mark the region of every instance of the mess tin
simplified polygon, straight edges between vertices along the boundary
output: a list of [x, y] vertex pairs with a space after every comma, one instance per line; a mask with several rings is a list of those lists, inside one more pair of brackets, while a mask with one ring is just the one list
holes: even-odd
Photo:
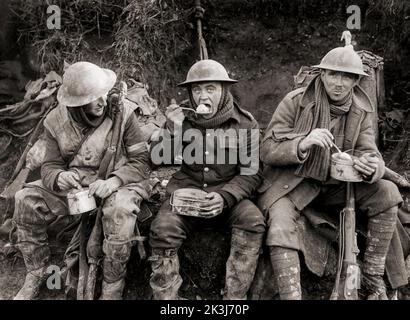
[[67, 194], [68, 205], [69, 209], [69, 213], [72, 215], [76, 215], [91, 211], [92, 210], [96, 209], [96, 202], [94, 197], [88, 195], [89, 191], [89, 189], [85, 189], [77, 190], [79, 189], [75, 189], [73, 190]]
[[206, 197], [208, 193], [204, 191], [199, 189], [189, 188], [181, 188], [173, 192], [170, 198], [170, 204], [172, 208], [172, 211], [180, 215], [190, 216], [195, 217], [201, 217], [206, 218], [218, 214], [220, 210], [218, 206], [204, 206], [210, 201]]
[[353, 182], [360, 182], [364, 180], [361, 175], [353, 166], [353, 160], [354, 156], [350, 155], [351, 158], [341, 157], [339, 153], [335, 153], [331, 155], [331, 159], [330, 176], [335, 179], [340, 181]]

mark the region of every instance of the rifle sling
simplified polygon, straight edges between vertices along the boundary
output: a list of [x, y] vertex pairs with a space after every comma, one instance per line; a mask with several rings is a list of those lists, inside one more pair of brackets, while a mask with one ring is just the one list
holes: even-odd
[[[115, 122], [113, 125], [113, 134], [111, 138], [110, 146], [106, 150], [101, 162], [98, 173], [98, 177], [101, 179], [106, 179], [111, 172], [109, 172], [109, 166], [114, 156], [114, 163], [116, 156], [120, 147], [120, 140], [121, 130], [119, 129], [120, 123], [119, 123], [122, 119], [122, 113], [120, 110], [115, 117]], [[115, 162], [114, 165], [115, 167]]]
[[95, 131], [98, 127], [92, 128], [86, 132], [86, 133], [81, 140], [77, 146], [74, 152], [70, 155], [66, 161], [67, 163], [67, 167], [78, 153], [80, 149], [83, 144]]
[[108, 173], [108, 169], [110, 162], [111, 164], [112, 159], [116, 152], [116, 148], [113, 148], [111, 145], [105, 152], [98, 171], [98, 178], [100, 179], [104, 179], [107, 177]]

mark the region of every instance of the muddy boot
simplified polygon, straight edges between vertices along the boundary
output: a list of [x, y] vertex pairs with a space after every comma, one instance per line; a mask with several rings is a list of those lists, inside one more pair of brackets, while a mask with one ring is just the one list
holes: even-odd
[[121, 279], [112, 283], [109, 283], [104, 280], [103, 279], [102, 286], [102, 293], [99, 299], [100, 300], [122, 300], [122, 295], [125, 284], [125, 279]]
[[364, 259], [362, 281], [362, 286], [369, 300], [387, 300], [385, 281], [384, 283], [383, 277], [385, 269], [385, 263], [387, 254], [393, 234], [395, 229], [397, 217], [397, 206], [396, 206], [384, 212], [370, 218], [368, 224], [368, 229], [366, 243], [366, 249], [364, 255]]
[[156, 249], [152, 248], [152, 255], [149, 259], [151, 262], [152, 271], [150, 281], [150, 285], [153, 292], [153, 300], [179, 300], [178, 291], [182, 283], [182, 279], [179, 273], [179, 261], [176, 249], [170, 249], [166, 250], [162, 249]]
[[129, 259], [131, 251], [131, 243], [116, 243], [105, 239], [103, 245], [103, 251], [105, 255], [103, 263], [103, 283], [101, 297], [100, 295], [100, 300], [121, 300], [125, 283], [124, 279], [126, 274], [127, 263]]
[[298, 254], [297, 250], [273, 246], [269, 246], [271, 260], [274, 276], [278, 284], [278, 288], [281, 300], [301, 300], [302, 298], [300, 276], [300, 263]]
[[226, 268], [226, 277], [224, 294], [223, 299], [226, 300], [245, 300], [247, 297], [247, 293], [253, 280], [258, 262], [259, 254], [262, 243], [263, 234], [249, 232], [237, 229], [233, 229], [232, 234], [230, 255], [227, 261]]
[[41, 286], [45, 280], [46, 276], [45, 267], [44, 267], [28, 272], [25, 278], [25, 281], [22, 287], [17, 294], [12, 300], [32, 300], [38, 296]]
[[14, 300], [32, 300], [38, 295], [40, 288], [46, 277], [46, 268], [49, 264], [50, 248], [46, 245], [39, 246], [33, 242], [40, 238], [35, 236], [36, 240], [27, 241], [27, 239], [36, 234], [38, 230], [25, 226], [17, 229], [19, 241], [18, 242], [18, 247], [22, 255], [27, 270], [27, 274], [25, 280], [24, 285], [14, 298]]
[[364, 273], [363, 273], [361, 281], [361, 286], [365, 291], [365, 293], [367, 300], [389, 300], [387, 295], [385, 283], [382, 276], [380, 275], [371, 275]]

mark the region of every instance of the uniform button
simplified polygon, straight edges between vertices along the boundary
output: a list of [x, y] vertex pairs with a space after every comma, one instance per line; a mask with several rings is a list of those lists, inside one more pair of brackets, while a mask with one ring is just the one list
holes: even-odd
[[209, 151], [205, 151], [205, 155], [209, 155]]
[[289, 187], [289, 185], [284, 185], [283, 187], [284, 189], [288, 189]]
[[205, 167], [204, 170], [205, 172], [209, 172], [209, 168], [207, 167]]
[[205, 182], [203, 185], [204, 189], [205, 188], [208, 186]]
[[206, 136], [209, 137], [210, 135], [210, 133], [207, 133]]

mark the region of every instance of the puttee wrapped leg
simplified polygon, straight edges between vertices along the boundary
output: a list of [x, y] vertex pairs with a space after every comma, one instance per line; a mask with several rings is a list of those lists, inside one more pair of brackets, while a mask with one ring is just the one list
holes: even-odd
[[226, 280], [224, 294], [224, 300], [245, 300], [247, 297], [247, 293], [252, 283], [255, 273], [258, 261], [260, 249], [262, 244], [263, 234], [259, 233], [254, 233], [233, 228], [232, 233], [230, 256], [227, 261], [226, 268]]
[[269, 246], [271, 261], [275, 279], [276, 279], [281, 300], [301, 300], [302, 298], [300, 274], [300, 263], [298, 254], [297, 250], [273, 246]]
[[395, 228], [396, 224], [398, 207], [395, 206], [375, 216], [369, 218], [365, 253], [364, 254], [363, 272], [362, 283], [364, 289], [368, 291], [368, 299], [387, 299], [385, 284], [383, 278], [385, 267], [386, 257]]

